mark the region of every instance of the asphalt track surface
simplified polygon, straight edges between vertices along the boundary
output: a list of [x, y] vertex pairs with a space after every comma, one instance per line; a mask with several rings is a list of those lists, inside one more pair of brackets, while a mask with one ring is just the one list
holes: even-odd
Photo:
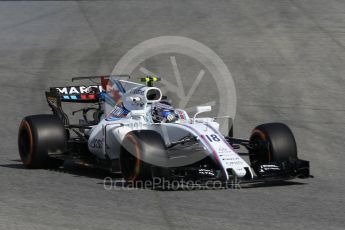
[[[105, 1], [89, 2], [85, 1], [41, 2], [0, 2], [0, 103], [1, 108], [0, 201], [0, 229], [242, 229], [344, 229], [345, 157], [343, 146], [345, 142], [345, 1], [300, 0], [284, 1], [268, 0], [242, 1]], [[204, 43], [218, 54], [229, 68], [235, 81], [238, 99], [235, 134], [246, 137], [256, 124], [273, 121], [285, 122], [291, 127], [297, 139], [300, 157], [311, 161], [311, 171], [315, 178], [288, 184], [231, 190], [188, 191], [116, 190], [108, 191], [103, 188], [103, 179], [107, 174], [100, 171], [69, 165], [60, 170], [25, 170], [19, 161], [17, 146], [17, 130], [21, 118], [26, 115], [49, 112], [43, 93], [49, 86], [66, 84], [71, 77], [111, 72], [115, 64], [130, 48], [147, 39], [165, 35], [175, 35], [188, 37]]]

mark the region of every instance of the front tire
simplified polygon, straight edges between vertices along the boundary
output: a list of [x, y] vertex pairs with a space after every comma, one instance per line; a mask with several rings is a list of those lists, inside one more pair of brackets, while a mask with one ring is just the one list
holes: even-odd
[[260, 165], [266, 164], [271, 162], [280, 163], [286, 161], [297, 159], [297, 147], [296, 142], [294, 136], [292, 132], [288, 126], [282, 123], [268, 123], [257, 126], [252, 132], [250, 139], [251, 142], [256, 143], [265, 143], [264, 147], [259, 144], [257, 148], [253, 149], [249, 152], [251, 165], [258, 174], [258, 169]]
[[21, 123], [19, 128], [18, 137], [18, 145], [20, 157], [22, 162], [26, 167], [31, 168], [55, 168], [59, 167], [63, 164], [63, 160], [51, 158], [48, 154], [52, 152], [57, 153], [61, 153], [66, 151], [67, 146], [67, 142], [66, 131], [61, 121], [57, 116], [51, 115], [32, 115], [24, 118]]
[[154, 166], [150, 164], [150, 156], [154, 156], [161, 155], [165, 153], [165, 149], [164, 141], [160, 134], [154, 131], [150, 130], [142, 130], [138, 131], [133, 131], [127, 134], [123, 140], [120, 155], [120, 166], [122, 174], [126, 181], [130, 181], [132, 182], [136, 181], [153, 180], [152, 172], [152, 168]]

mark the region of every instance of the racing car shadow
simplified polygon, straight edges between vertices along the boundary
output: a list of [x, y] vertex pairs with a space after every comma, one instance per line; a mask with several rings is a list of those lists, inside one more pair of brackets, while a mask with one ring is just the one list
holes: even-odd
[[[11, 164], [4, 164], [0, 165], [0, 167], [10, 168], [15, 169], [24, 169], [22, 170], [26, 169], [24, 165], [21, 163], [13, 163]], [[18, 161], [16, 160], [11, 160], [14, 161]], [[19, 160], [18, 162], [20, 162]]]
[[259, 188], [262, 187], [275, 187], [288, 186], [292, 186], [305, 185], [306, 183], [294, 181], [274, 181], [270, 182], [264, 182], [249, 184], [245, 184], [241, 185], [241, 189]]
[[[183, 183], [181, 184], [172, 182], [163, 184], [159, 183], [158, 184], [152, 181], [146, 181], [141, 182], [137, 183], [129, 183], [125, 181], [119, 176], [120, 181], [114, 178], [109, 178], [109, 180], [104, 180], [102, 184], [105, 188], [114, 189], [140, 189], [162, 191], [182, 191], [205, 190], [225, 190], [223, 189], [235, 190], [255, 188], [266, 187], [278, 187], [285, 186], [304, 185], [305, 183], [293, 181], [280, 181], [258, 182], [248, 182], [250, 183], [243, 182], [224, 184], [220, 185], [217, 181], [212, 181], [215, 183], [203, 184], [187, 184]], [[147, 184], [146, 182], [151, 182]]]
[[[115, 189], [143, 189], [147, 190], [168, 191], [175, 191], [198, 190], [217, 190], [228, 189], [232, 190], [271, 187], [292, 186], [303, 185], [307, 183], [305, 183], [294, 181], [273, 181], [269, 182], [247, 183], [243, 183], [241, 182], [237, 184], [228, 186], [210, 187], [197, 185], [197, 186], [188, 187], [182, 186], [175, 187], [149, 186], [133, 186], [133, 184], [129, 184], [123, 181], [121, 174], [117, 173], [111, 173], [105, 170], [100, 169], [78, 164], [72, 161], [66, 161], [62, 167], [55, 169], [47, 169], [51, 171], [67, 174], [65, 173], [78, 177], [84, 177], [102, 180], [96, 183], [108, 188]], [[0, 165], [2, 167], [3, 167], [21, 170], [27, 170], [20, 160], [12, 160], [13, 162], [17, 162], [19, 163], [4, 164]], [[109, 177], [109, 180], [104, 179]]]
[[[108, 172], [108, 171], [83, 165], [70, 161], [67, 160], [62, 167], [54, 169], [47, 169], [45, 170], [52, 171], [67, 174], [69, 174], [78, 177], [84, 177], [103, 180], [107, 177], [116, 178], [121, 178], [121, 174], [112, 173]], [[4, 164], [0, 165], [0, 167], [10, 168], [14, 169], [29, 170], [22, 164], [20, 160], [12, 160], [10, 161], [17, 162], [19, 163]]]
[[120, 174], [112, 173], [106, 170], [89, 166], [84, 165], [76, 163], [77, 162], [66, 160], [63, 166], [57, 169], [51, 169], [49, 170], [63, 173], [67, 173], [77, 177], [86, 177], [95, 179], [99, 179], [103, 181], [106, 177], [116, 178], [120, 178], [123, 176]]
[[160, 185], [154, 186], [144, 187], [146, 186], [134, 186], [131, 184], [127, 184], [122, 180], [115, 183], [112, 181], [105, 181], [102, 183], [98, 183], [108, 188], [118, 190], [118, 189], [131, 190], [142, 190], [140, 189], [151, 190], [168, 192], [179, 191], [198, 191], [203, 190], [207, 191], [218, 190], [238, 190], [254, 188], [267, 187], [276, 187], [287, 186], [300, 185], [304, 185], [304, 183], [288, 181], [272, 182], [258, 184], [229, 186], [219, 186], [214, 187], [210, 186], [202, 186], [198, 185], [194, 186], [186, 185], [188, 186], [178, 186], [168, 187]]

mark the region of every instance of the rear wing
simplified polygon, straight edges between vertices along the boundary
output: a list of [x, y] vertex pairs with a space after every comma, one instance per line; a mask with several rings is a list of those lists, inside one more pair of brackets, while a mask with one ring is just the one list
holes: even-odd
[[120, 75], [112, 75], [96, 76], [92, 76], [80, 77], [76, 77], [72, 78], [72, 82], [75, 81], [82, 80], [86, 80], [101, 79], [101, 80], [108, 79], [111, 77], [122, 78], [126, 78], [130, 79], [130, 75], [127, 75], [124, 74]]
[[100, 85], [93, 85], [89, 86], [79, 86], [57, 87], [52, 87], [50, 88], [50, 92], [55, 92], [55, 95], [59, 98], [61, 102], [67, 102], [88, 103], [95, 103], [99, 101], [101, 92], [103, 91], [103, 87]]
[[[102, 76], [96, 76], [78, 77], [72, 78], [72, 82], [77, 81], [85, 80], [89, 80], [95, 84], [87, 86], [81, 85], [76, 86], [56, 87], [51, 87], [49, 92], [55, 92], [55, 96], [59, 98], [60, 103], [63, 102], [87, 103], [97, 103], [101, 99], [101, 95], [102, 91], [105, 91], [110, 77], [123, 78], [130, 78], [130, 75], [106, 75]], [[100, 82], [98, 83], [93, 80], [100, 79]]]
[[[72, 82], [77, 81], [85, 80], [89, 80], [94, 84], [86, 86], [82, 85], [74, 86], [54, 87], [50, 87], [49, 91], [45, 92], [47, 102], [50, 107], [55, 115], [59, 116], [65, 125], [69, 125], [69, 121], [68, 117], [62, 108], [62, 102], [85, 103], [97, 103], [99, 106], [106, 95], [102, 93], [106, 91], [111, 77], [112, 78], [130, 78], [130, 75], [106, 75], [104, 76], [100, 76], [78, 77], [72, 78]], [[99, 79], [101, 81], [96, 82], [95, 79]]]

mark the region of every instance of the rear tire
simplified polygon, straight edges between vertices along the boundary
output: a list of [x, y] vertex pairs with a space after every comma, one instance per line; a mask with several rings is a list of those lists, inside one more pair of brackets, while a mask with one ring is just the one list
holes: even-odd
[[20, 157], [24, 165], [29, 168], [56, 168], [61, 166], [64, 161], [59, 159], [56, 159], [49, 157], [48, 153], [52, 152], [57, 153], [61, 153], [66, 151], [67, 146], [67, 142], [66, 131], [61, 121], [57, 116], [51, 115], [32, 115], [24, 118], [21, 123], [19, 128], [18, 139], [18, 145]]
[[272, 162], [280, 163], [288, 160], [297, 159], [297, 147], [295, 139], [293, 134], [289, 127], [282, 123], [268, 123], [257, 126], [253, 131], [250, 140], [254, 142], [257, 141], [264, 141], [267, 143], [266, 147], [262, 147], [262, 146], [250, 151], [250, 160], [252, 167], [257, 171], [258, 166]]

